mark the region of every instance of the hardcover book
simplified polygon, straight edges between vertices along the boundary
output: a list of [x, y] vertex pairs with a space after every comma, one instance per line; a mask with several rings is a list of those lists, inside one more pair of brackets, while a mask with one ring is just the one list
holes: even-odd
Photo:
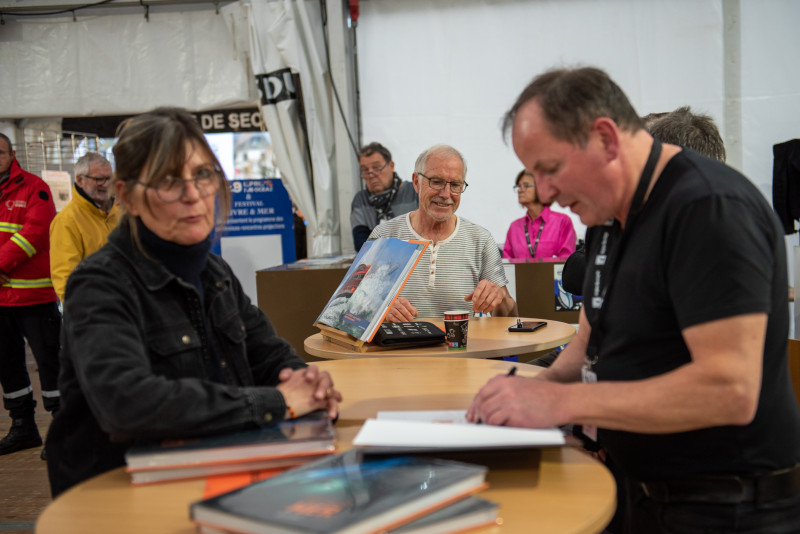
[[457, 501], [485, 487], [486, 467], [461, 462], [431, 458], [366, 456], [356, 449], [342, 454], [333, 455], [273, 477], [213, 498], [193, 503], [190, 507], [190, 518], [202, 527], [246, 533], [274, 533], [359, 534], [389, 530]]
[[389, 237], [365, 242], [345, 276], [315, 322], [346, 333], [363, 342], [370, 342], [390, 307], [418, 262], [428, 243], [423, 242], [406, 241]]
[[[439, 509], [394, 529], [388, 530], [385, 534], [450, 534], [463, 532], [483, 527], [487, 527], [497, 524], [502, 524], [498, 520], [498, 504], [478, 497], [470, 496]], [[226, 531], [198, 524], [198, 531], [203, 534], [227, 534]]]
[[209, 463], [173, 468], [162, 468], [142, 469], [134, 471], [130, 471], [132, 485], [140, 485], [170, 481], [209, 477], [214, 478], [218, 476], [242, 474], [277, 473], [287, 469], [308, 463], [317, 459], [322, 455], [331, 454], [334, 449], [288, 457], [263, 459], [248, 461], [232, 461], [220, 463]]
[[131, 473], [133, 483], [145, 483], [237, 472], [296, 466], [317, 459], [320, 454], [329, 454], [335, 451], [335, 436], [332, 424], [326, 411], [320, 410], [296, 419], [281, 422], [273, 426], [234, 433], [176, 440], [166, 440], [158, 443], [131, 447], [126, 454], [127, 470]]
[[390, 534], [443, 534], [461, 532], [491, 525], [498, 523], [498, 504], [475, 496], [471, 496], [451, 504], [390, 531]]

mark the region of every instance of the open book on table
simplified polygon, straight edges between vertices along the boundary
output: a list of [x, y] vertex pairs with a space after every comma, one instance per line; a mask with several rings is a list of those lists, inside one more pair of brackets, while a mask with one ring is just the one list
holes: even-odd
[[566, 445], [566, 440], [562, 431], [556, 428], [542, 429], [531, 429], [469, 423], [466, 419], [464, 410], [437, 411], [379, 412], [377, 419], [367, 419], [353, 441], [353, 445], [370, 452], [383, 453], [440, 451], [449, 450], [453, 451], [510, 448], [528, 448]]
[[397, 297], [427, 246], [426, 242], [406, 241], [389, 237], [365, 242], [343, 279], [315, 322], [318, 327], [322, 325], [345, 333], [362, 342], [370, 342], [392, 304]]

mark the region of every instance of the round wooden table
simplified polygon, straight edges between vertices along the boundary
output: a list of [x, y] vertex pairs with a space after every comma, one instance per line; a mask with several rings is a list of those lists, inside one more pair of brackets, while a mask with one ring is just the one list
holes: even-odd
[[[314, 334], [304, 340], [304, 350], [310, 355], [326, 359], [345, 359], [371, 357], [420, 356], [431, 356], [465, 358], [488, 358], [510, 356], [535, 352], [554, 348], [567, 343], [575, 336], [576, 328], [570, 324], [552, 320], [546, 320], [548, 325], [533, 332], [509, 332], [508, 327], [516, 323], [516, 317], [472, 317], [469, 322], [467, 350], [449, 350], [446, 344], [412, 348], [395, 348], [387, 349], [370, 345], [366, 352], [360, 352], [324, 339], [321, 333]], [[422, 319], [438, 326], [443, 327], [443, 319]], [[537, 321], [543, 319], [521, 318], [526, 321]]]
[[[614, 513], [616, 493], [614, 479], [604, 466], [579, 450], [570, 446], [518, 452], [510, 451], [483, 453], [490, 456], [487, 480], [491, 486], [478, 495], [499, 503], [503, 525], [475, 531], [483, 534], [587, 533], [595, 534], [603, 529]], [[364, 420], [383, 410], [430, 410], [465, 409], [480, 386], [495, 374], [505, 374], [512, 365], [517, 365], [519, 376], [534, 376], [541, 368], [531, 365], [492, 360], [445, 358], [393, 358], [389, 357], [318, 362], [319, 367], [329, 371], [344, 397], [336, 429], [338, 451], [347, 451]], [[38, 519], [36, 529], [37, 534], [79, 534], [103, 532], [126, 533], [166, 533], [195, 534], [195, 529], [188, 517], [188, 504], [202, 497], [204, 480], [183, 481], [134, 487], [122, 467], [93, 478], [67, 491], [50, 504]]]

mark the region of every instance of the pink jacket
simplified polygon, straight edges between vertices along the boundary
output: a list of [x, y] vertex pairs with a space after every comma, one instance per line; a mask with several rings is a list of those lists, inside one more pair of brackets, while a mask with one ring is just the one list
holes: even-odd
[[535, 258], [566, 258], [575, 251], [576, 243], [576, 234], [570, 217], [564, 214], [552, 211], [549, 207], [545, 206], [539, 216], [533, 222], [528, 213], [523, 217], [512, 222], [508, 230], [503, 250], [503, 257], [509, 259], [528, 259], [532, 257], [525, 234], [525, 226], [528, 225], [528, 234], [530, 242], [530, 249], [534, 248], [540, 227], [544, 222], [544, 227], [535, 250]]

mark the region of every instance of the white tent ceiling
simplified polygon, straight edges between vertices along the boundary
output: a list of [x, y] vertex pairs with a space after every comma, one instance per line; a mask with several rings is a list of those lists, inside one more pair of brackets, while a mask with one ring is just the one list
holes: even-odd
[[215, 15], [211, 4], [206, 3], [205, 8], [176, 11], [164, 7], [151, 9], [149, 19], [144, 17], [141, 8], [80, 10], [74, 21], [71, 13], [44, 17], [7, 17], [4, 25], [0, 26], [0, 62], [3, 74], [0, 78], [0, 116], [14, 118], [107, 115], [118, 115], [142, 112], [160, 105], [178, 105], [197, 111], [255, 101], [246, 65], [234, 48], [234, 40], [221, 15]]
[[99, 0], [88, 0], [84, 1], [72, 0], [0, 0], [0, 12], [19, 16], [25, 14], [46, 15], [53, 14], [63, 11], [68, 11], [83, 14], [86, 10], [99, 9], [134, 7], [140, 10], [146, 10], [148, 6], [157, 8], [166, 7], [185, 9], [198, 5], [210, 5], [216, 7], [223, 6], [236, 0]]

